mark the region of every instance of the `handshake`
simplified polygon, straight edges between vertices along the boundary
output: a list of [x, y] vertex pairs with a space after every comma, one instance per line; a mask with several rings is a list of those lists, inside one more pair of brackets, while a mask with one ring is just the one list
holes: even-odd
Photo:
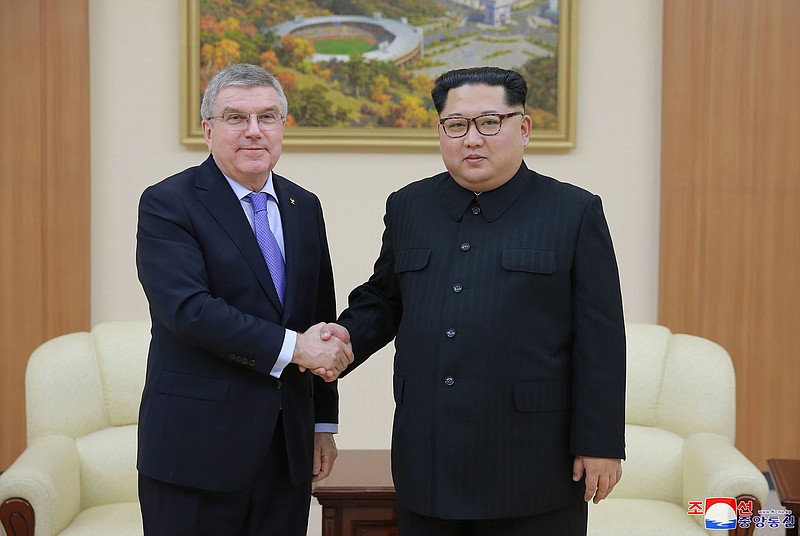
[[320, 323], [311, 327], [304, 333], [298, 333], [293, 355], [292, 362], [298, 365], [301, 371], [309, 370], [327, 382], [333, 381], [352, 363], [354, 358], [348, 330], [340, 325], [332, 323]]

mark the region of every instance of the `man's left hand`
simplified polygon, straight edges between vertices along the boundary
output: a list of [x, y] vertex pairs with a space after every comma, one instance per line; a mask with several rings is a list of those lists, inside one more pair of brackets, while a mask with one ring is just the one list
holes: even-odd
[[585, 482], [586, 490], [584, 496], [585, 501], [593, 500], [594, 504], [598, 503], [609, 495], [615, 486], [620, 480], [622, 475], [622, 465], [620, 459], [576, 456], [573, 465], [573, 480], [578, 482], [585, 473]]
[[325, 478], [330, 475], [334, 462], [338, 455], [338, 451], [332, 433], [322, 432], [315, 433], [312, 482], [317, 482]]

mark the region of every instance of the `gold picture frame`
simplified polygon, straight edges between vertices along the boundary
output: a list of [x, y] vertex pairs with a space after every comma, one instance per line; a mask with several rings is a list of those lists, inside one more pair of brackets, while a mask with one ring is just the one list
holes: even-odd
[[[548, 87], [550, 104], [555, 94], [555, 113], [542, 111], [549, 126], [535, 126], [529, 147], [535, 151], [555, 151], [573, 149], [576, 143], [577, 41], [577, 0], [529, 0], [525, 3], [542, 8], [556, 6], [557, 19], [548, 29], [546, 18], [525, 16], [526, 25], [540, 24], [551, 34], [558, 33], [551, 41], [558, 42], [550, 57], [555, 56], [555, 75], [548, 78], [556, 80], [555, 88]], [[327, 126], [317, 127], [289, 125], [285, 130], [284, 147], [330, 150], [360, 148], [373, 148], [379, 150], [438, 148], [438, 138], [435, 127]], [[199, 114], [202, 91], [201, 71], [207, 74], [209, 70], [208, 64], [201, 65], [201, 15], [207, 22], [209, 15], [201, 14], [201, 0], [180, 0], [181, 14], [181, 130], [181, 142], [190, 146], [205, 147]], [[483, 33], [494, 32], [487, 39], [490, 44], [508, 42], [510, 46], [522, 44], [542, 50], [547, 44], [533, 43], [532, 36], [524, 37], [524, 44], [518, 30], [513, 34], [501, 24], [495, 28], [484, 21], [478, 22], [470, 15], [475, 26], [481, 28]], [[450, 48], [470, 52], [475, 48], [468, 44], [454, 46]], [[450, 68], [469, 66], [448, 64], [441, 66], [441, 73]], [[420, 48], [418, 56], [423, 56], [422, 48], [427, 46], [420, 36]], [[287, 91], [291, 115], [293, 103], [291, 91]], [[464, 4], [477, 5], [478, 0], [461, 0]], [[500, 64], [484, 57], [480, 60], [486, 64]], [[501, 0], [497, 4], [513, 5], [513, 1]], [[483, 11], [474, 10], [482, 16], [488, 17], [485, 6]], [[380, 13], [372, 15], [380, 20]], [[441, 3], [431, 0], [430, 5]], [[275, 0], [286, 5], [285, 0]]]

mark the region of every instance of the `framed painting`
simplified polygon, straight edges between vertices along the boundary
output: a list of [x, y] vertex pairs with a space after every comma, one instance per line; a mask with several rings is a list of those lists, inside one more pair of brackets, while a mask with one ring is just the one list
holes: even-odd
[[220, 68], [232, 63], [258, 63], [278, 77], [290, 103], [284, 146], [332, 148], [339, 147], [375, 147], [380, 149], [438, 147], [437, 116], [429, 93], [437, 76], [449, 69], [491, 65], [518, 70], [529, 84], [526, 112], [533, 118], [534, 129], [530, 146], [534, 149], [568, 149], [575, 146], [576, 99], [577, 0], [275, 0], [182, 0], [181, 136], [184, 144], [204, 145], [199, 115], [200, 102], [207, 83]]

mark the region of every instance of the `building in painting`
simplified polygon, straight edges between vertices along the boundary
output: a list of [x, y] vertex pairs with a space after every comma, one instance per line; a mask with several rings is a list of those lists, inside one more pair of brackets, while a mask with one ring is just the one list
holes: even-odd
[[484, 22], [489, 25], [498, 26], [502, 26], [508, 24], [511, 20], [511, 7], [515, 2], [517, 0], [484, 0], [485, 8], [485, 17]]

